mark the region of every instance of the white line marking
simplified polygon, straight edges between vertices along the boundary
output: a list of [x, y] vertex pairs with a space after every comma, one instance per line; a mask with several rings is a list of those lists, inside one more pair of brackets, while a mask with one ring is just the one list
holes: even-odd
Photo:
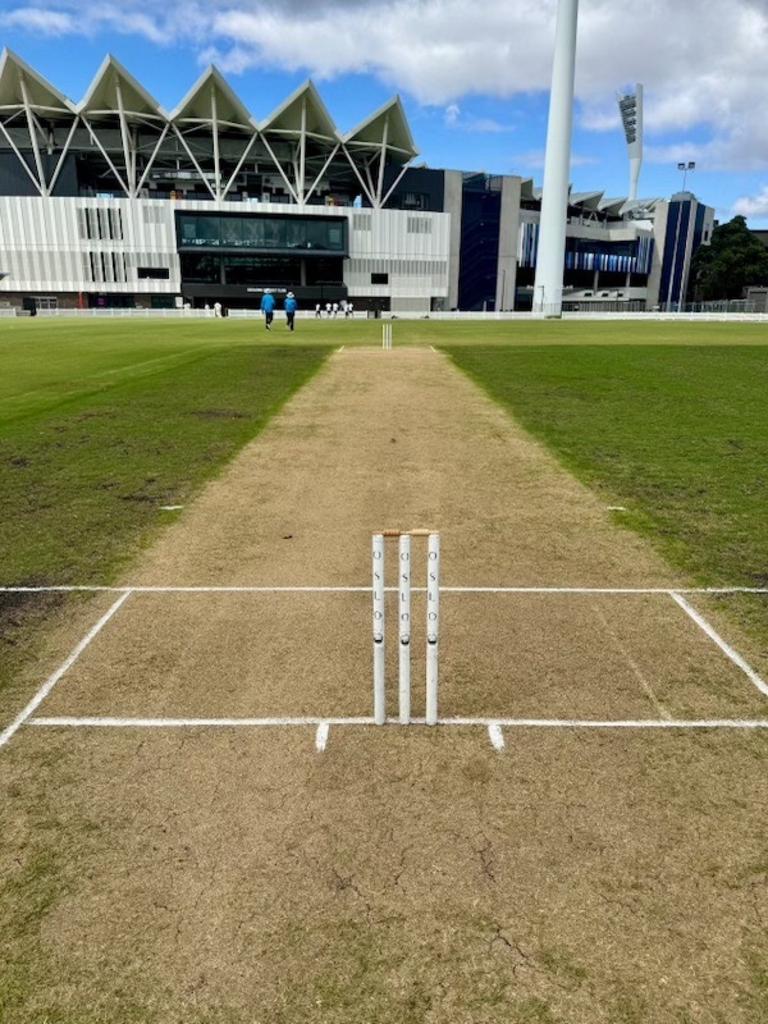
[[160, 510], [165, 511], [172, 511], [179, 510], [183, 509], [184, 505], [168, 505], [164, 506], [160, 506]]
[[319, 753], [325, 751], [328, 739], [330, 726], [328, 722], [322, 722], [317, 728], [315, 741], [316, 749]]
[[345, 347], [343, 344], [337, 351], [337, 353], [340, 353], [344, 351]]
[[505, 744], [503, 733], [501, 727], [497, 722], [488, 726], [488, 734], [491, 744], [495, 750], [500, 751], [504, 750]]
[[708, 621], [687, 601], [679, 593], [673, 592], [670, 596], [735, 665], [744, 673], [761, 693], [768, 696], [768, 685], [752, 668], [741, 655], [722, 638]]
[[746, 720], [715, 719], [710, 720], [617, 720], [518, 719], [449, 718], [440, 720], [438, 724], [442, 726], [461, 726], [470, 727], [494, 725], [505, 728], [602, 729], [662, 729], [698, 730], [703, 729], [768, 729], [768, 719]]
[[129, 590], [121, 596], [99, 620], [73, 650], [61, 666], [50, 676], [24, 708], [8, 727], [0, 735], [0, 747], [4, 746], [40, 705], [50, 693], [59, 680], [77, 660], [82, 653], [101, 630], [127, 599], [131, 595]]
[[430, 345], [430, 348], [433, 353], [437, 353], [437, 349], [432, 345]]
[[[147, 593], [371, 593], [371, 587], [362, 585], [347, 586], [150, 586], [61, 585], [57, 586], [0, 586], [0, 593], [93, 592], [128, 593], [138, 594]], [[463, 594], [624, 595], [630, 596], [641, 595], [718, 595], [743, 594], [768, 595], [768, 588], [727, 587], [694, 588], [570, 587], [536, 586], [489, 587], [485, 586], [441, 586], [441, 594]], [[414, 592], [424, 592], [425, 588], [413, 588]], [[397, 588], [389, 587], [387, 592], [396, 592]]]
[[325, 718], [307, 717], [220, 718], [155, 718], [89, 717], [42, 717], [30, 719], [28, 724], [36, 726], [63, 727], [129, 728], [184, 728], [207, 727], [328, 727], [332, 725], [355, 726], [374, 725], [373, 717]]
[[608, 505], [607, 510], [612, 511], [618, 511], [623, 512], [627, 511], [627, 508], [623, 506], [609, 506]]
[[[244, 727], [265, 727], [374, 726], [373, 717], [326, 718], [314, 717], [227, 718], [137, 718], [93, 717], [40, 717], [28, 719], [23, 725], [43, 727], [148, 728]], [[438, 725], [448, 727], [514, 728], [594, 729], [681, 730], [733, 729], [755, 730], [768, 728], [768, 718], [747, 720], [716, 719], [706, 720], [592, 720], [570, 719], [518, 719], [512, 718], [452, 717], [440, 719]], [[411, 725], [426, 725], [425, 718], [411, 718]], [[398, 718], [387, 718], [387, 725], [400, 725]]]

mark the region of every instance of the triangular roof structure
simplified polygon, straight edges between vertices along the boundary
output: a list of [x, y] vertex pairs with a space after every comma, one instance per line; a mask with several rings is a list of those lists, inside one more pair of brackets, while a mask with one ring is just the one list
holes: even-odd
[[344, 137], [343, 141], [347, 145], [351, 144], [356, 148], [376, 148], [381, 146], [384, 138], [384, 126], [388, 119], [387, 138], [387, 149], [407, 162], [418, 154], [399, 95], [395, 96]]
[[622, 209], [627, 202], [627, 197], [603, 198], [600, 202], [598, 207], [599, 211], [611, 214], [619, 215]]
[[169, 120], [175, 123], [184, 122], [200, 122], [209, 123], [212, 118], [212, 96], [215, 95], [217, 122], [224, 127], [238, 127], [252, 132], [256, 125], [249, 111], [217, 68], [211, 64], [204, 72], [169, 116]]
[[126, 114], [155, 117], [165, 117], [162, 108], [150, 94], [112, 55], [108, 55], [102, 63], [78, 108], [78, 112], [92, 115], [117, 113], [118, 109], [117, 87], [118, 83], [122, 97], [122, 104]]
[[604, 196], [604, 192], [600, 191], [590, 192], [571, 193], [569, 200], [569, 204], [575, 206], [579, 206], [585, 209], [594, 210], [599, 209], [599, 205]]
[[259, 124], [260, 130], [288, 135], [301, 133], [302, 124], [302, 108], [306, 102], [306, 131], [308, 135], [335, 144], [339, 141], [339, 135], [335, 125], [313, 82], [308, 79], [267, 118]]
[[71, 114], [75, 114], [75, 105], [44, 78], [13, 52], [6, 48], [0, 55], [0, 108], [23, 106], [24, 101], [20, 81], [22, 75], [30, 104], [33, 109], [49, 112], [61, 111]]

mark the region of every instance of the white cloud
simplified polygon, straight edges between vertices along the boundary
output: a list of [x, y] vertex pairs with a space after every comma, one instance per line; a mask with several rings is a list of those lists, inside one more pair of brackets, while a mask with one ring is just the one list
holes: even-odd
[[740, 214], [748, 218], [768, 218], [768, 184], [762, 188], [762, 189], [756, 196], [750, 197], [741, 197], [737, 199], [733, 206], [733, 214]]
[[503, 124], [495, 119], [462, 114], [461, 108], [455, 102], [445, 108], [443, 116], [445, 125], [451, 128], [455, 128], [464, 131], [489, 134], [499, 134], [509, 132], [513, 130], [512, 126]]
[[47, 35], [57, 36], [77, 31], [74, 17], [65, 12], [30, 7], [13, 10], [0, 15], [0, 26], [7, 28], [18, 28]]
[[[510, 165], [513, 170], [517, 168], [532, 171], [543, 170], [545, 162], [545, 149], [536, 149], [512, 155]], [[596, 157], [575, 153], [571, 154], [571, 168], [596, 165], [600, 162]]]
[[459, 119], [461, 111], [459, 106], [455, 103], [447, 106], [444, 112], [444, 120], [446, 125], [451, 126], [456, 125]]
[[[450, 109], [474, 93], [503, 97], [549, 88], [556, 0], [521, 0], [483, 5], [481, 15], [470, 0], [194, 0], [153, 13], [140, 0], [106, 3], [93, 0], [58, 0], [47, 5], [17, 2], [15, 8], [0, 16], [0, 27], [28, 27], [32, 32], [94, 34], [102, 30], [139, 34], [155, 43], [192, 43], [207, 57], [216, 56], [223, 70], [238, 74], [252, 67], [301, 70], [321, 79], [348, 73], [369, 73], [420, 102]], [[710, 140], [697, 154], [710, 169], [768, 167], [768, 120], [764, 116], [765, 55], [768, 50], [768, 0], [643, 0], [582, 0], [577, 81], [582, 126], [593, 131], [618, 130], [615, 91], [639, 80], [646, 86], [646, 126], [651, 138], [709, 132]], [[455, 125], [475, 131], [497, 131], [505, 126], [478, 118], [473, 129], [457, 115]]]

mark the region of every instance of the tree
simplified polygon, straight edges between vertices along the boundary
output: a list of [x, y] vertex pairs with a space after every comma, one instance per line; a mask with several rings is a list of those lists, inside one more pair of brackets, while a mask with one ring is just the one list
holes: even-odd
[[747, 286], [768, 284], [768, 248], [748, 229], [746, 219], [742, 216], [736, 216], [730, 221], [714, 228], [710, 245], [701, 245], [694, 255], [691, 270], [691, 290], [697, 301], [741, 298]]

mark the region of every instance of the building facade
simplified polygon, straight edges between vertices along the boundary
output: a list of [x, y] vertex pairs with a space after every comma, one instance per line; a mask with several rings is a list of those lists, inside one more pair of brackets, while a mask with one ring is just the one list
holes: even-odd
[[[171, 113], [165, 111], [116, 59], [106, 58], [81, 103], [75, 104], [10, 51], [0, 58], [0, 303], [20, 307], [160, 306], [222, 304], [230, 308], [258, 306], [265, 290], [294, 291], [302, 306], [350, 301], [358, 308], [427, 313], [441, 309], [530, 309], [542, 195], [530, 179], [413, 166], [418, 153], [401, 103], [397, 96], [348, 134], [339, 133], [312, 82], [305, 83], [266, 119], [257, 122], [218, 71], [210, 67]], [[692, 252], [711, 235], [712, 212], [688, 193], [671, 201], [612, 199], [598, 192], [571, 195], [565, 268], [565, 308], [601, 306], [651, 308], [681, 300]]]

